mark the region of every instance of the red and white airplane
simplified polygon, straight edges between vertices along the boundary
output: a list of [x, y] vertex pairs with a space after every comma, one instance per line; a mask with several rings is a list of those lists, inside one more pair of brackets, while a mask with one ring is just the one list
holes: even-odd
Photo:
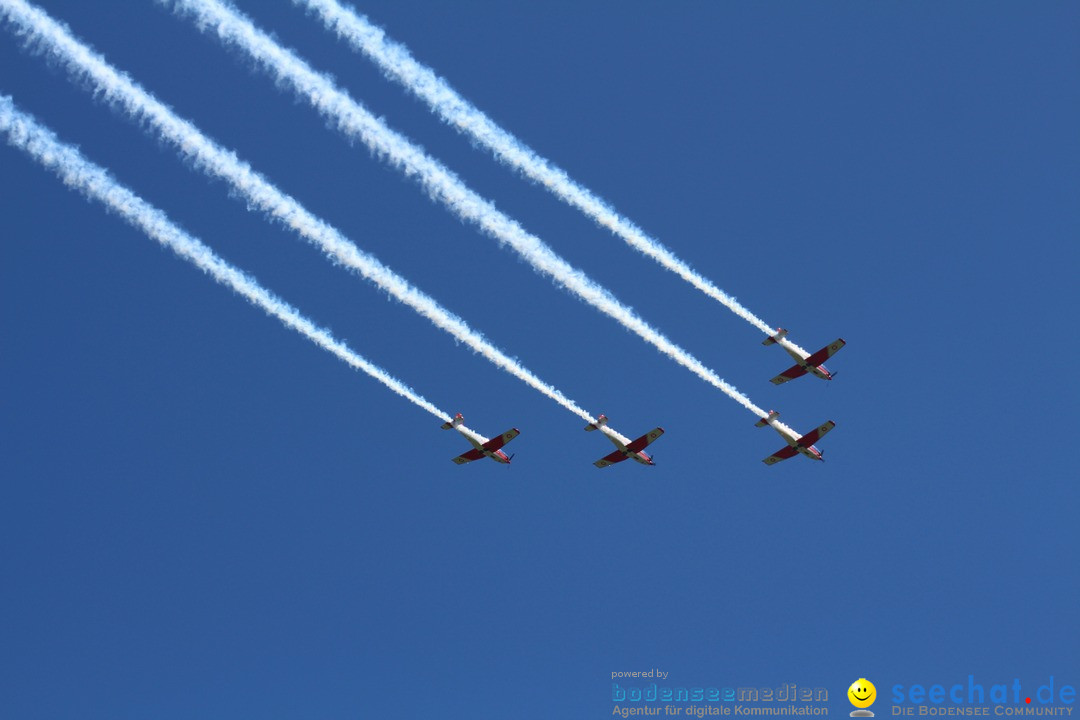
[[[596, 467], [603, 468], [631, 458], [645, 465], [655, 465], [653, 458], [642, 450], [665, 432], [663, 428], [658, 427], [625, 445], [613, 432], [603, 432], [618, 449], [614, 452], [593, 463]], [[601, 414], [595, 423], [591, 423], [584, 428], [587, 431], [594, 431], [607, 425], [608, 421], [605, 415]]]
[[[846, 343], [841, 337], [837, 340], [813, 354], [807, 355], [803, 353], [789, 343], [780, 343], [787, 353], [798, 363], [772, 379], [772, 383], [778, 385], [809, 373], [826, 380], [830, 380], [835, 376], [824, 367], [823, 362], [841, 349]], [[780, 342], [788, 333], [787, 329], [779, 328], [775, 335], [769, 337], [761, 344], [768, 346]]]
[[768, 465], [772, 465], [795, 456], [800, 453], [813, 460], [824, 461], [822, 452], [813, 445], [817, 441], [835, 427], [835, 423], [831, 420], [802, 436], [797, 436], [785, 427], [773, 422], [779, 417], [779, 412], [771, 410], [767, 418], [759, 420], [754, 426], [758, 427], [771, 426], [784, 438], [788, 446], [765, 458], [763, 462]]
[[513, 428], [490, 440], [469, 431], [467, 432], [461, 428], [464, 420], [462, 413], [457, 413], [452, 421], [443, 424], [441, 428], [445, 430], [456, 429], [475, 447], [451, 460], [458, 465], [463, 464], [486, 457], [501, 463], [508, 464], [512, 461], [513, 455], [508, 456], [500, 449], [520, 434], [519, 429]]

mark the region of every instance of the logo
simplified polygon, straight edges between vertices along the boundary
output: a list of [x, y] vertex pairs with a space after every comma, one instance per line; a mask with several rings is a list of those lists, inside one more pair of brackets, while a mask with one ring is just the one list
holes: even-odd
[[849, 701], [856, 709], [850, 713], [850, 717], [874, 717], [874, 713], [867, 709], [873, 704], [876, 699], [876, 688], [872, 683], [864, 678], [860, 678], [850, 686], [847, 693]]

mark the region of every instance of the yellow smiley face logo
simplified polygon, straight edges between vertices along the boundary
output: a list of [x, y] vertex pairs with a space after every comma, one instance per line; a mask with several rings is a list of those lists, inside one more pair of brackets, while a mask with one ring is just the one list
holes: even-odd
[[857, 708], [866, 708], [873, 704], [876, 698], [876, 689], [874, 685], [864, 678], [860, 678], [851, 685], [848, 690], [848, 697], [853, 706]]

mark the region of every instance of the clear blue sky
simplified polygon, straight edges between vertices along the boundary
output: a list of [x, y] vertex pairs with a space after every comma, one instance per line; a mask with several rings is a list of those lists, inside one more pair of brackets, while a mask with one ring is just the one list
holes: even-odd
[[613, 448], [576, 418], [254, 213], [4, 31], [0, 36], [0, 90], [218, 251], [434, 402], [489, 436], [516, 425], [514, 465], [449, 463], [468, 446], [434, 419], [255, 310], [5, 145], [0, 150], [0, 706], [4, 717], [610, 717], [611, 671], [662, 667], [680, 685], [809, 685], [829, 687], [833, 716], [849, 711], [843, 692], [861, 675], [879, 685], [985, 680], [1080, 684], [1076, 356], [1080, 222], [1080, 12], [1074, 3], [485, 3], [374, 2], [362, 9], [491, 116], [616, 206], [744, 304], [810, 350], [844, 336], [831, 385], [809, 378], [776, 388], [767, 381], [791, 362], [749, 325], [477, 150], [288, 2], [240, 2], [240, 7], [457, 173], [756, 402], [803, 431], [832, 418], [824, 465], [797, 458], [770, 469], [760, 462], [783, 442], [747, 412], [427, 199], [416, 185], [337, 134], [244, 61], [155, 3], [50, 2], [41, 5], [145, 87], [574, 399], [631, 437], [662, 424], [657, 467], [590, 465]]

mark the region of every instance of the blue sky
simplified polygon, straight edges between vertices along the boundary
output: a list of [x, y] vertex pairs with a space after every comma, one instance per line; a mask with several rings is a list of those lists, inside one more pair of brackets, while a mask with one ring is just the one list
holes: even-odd
[[472, 146], [289, 2], [238, 4], [302, 55], [752, 399], [802, 431], [833, 418], [824, 465], [798, 458], [769, 469], [760, 461], [783, 443], [746, 411], [429, 200], [414, 183], [341, 137], [246, 62], [157, 4], [42, 2], [44, 8], [172, 107], [590, 411], [631, 437], [662, 424], [657, 467], [590, 465], [612, 448], [576, 418], [253, 212], [4, 31], [0, 45], [0, 90], [209, 245], [445, 410], [489, 436], [516, 425], [514, 465], [449, 463], [468, 446], [434, 419], [268, 318], [4, 145], [0, 151], [1, 261], [0, 697], [11, 717], [610, 717], [611, 671], [660, 667], [684, 685], [828, 686], [834, 715], [850, 710], [842, 693], [859, 676], [885, 687], [966, 679], [1080, 684], [1078, 578], [1075, 367], [1080, 180], [1080, 11], [1066, 3], [895, 4], [371, 3], [360, 8], [491, 116], [631, 218], [756, 313], [812, 350], [842, 335], [850, 345], [830, 364], [837, 381], [767, 382], [791, 361], [750, 326]]

